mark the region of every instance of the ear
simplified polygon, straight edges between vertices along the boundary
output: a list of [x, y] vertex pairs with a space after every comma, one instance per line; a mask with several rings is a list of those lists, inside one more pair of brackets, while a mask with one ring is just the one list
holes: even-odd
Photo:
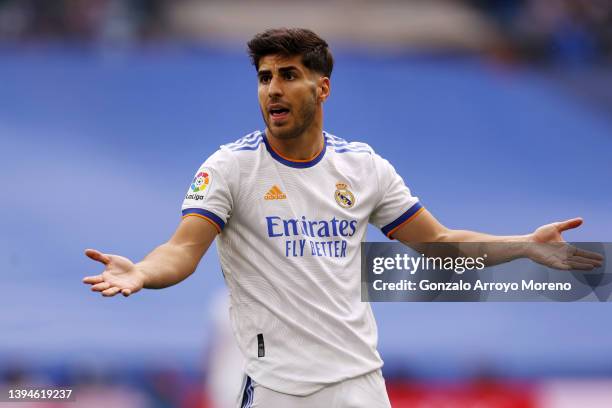
[[331, 89], [330, 88], [330, 80], [328, 77], [322, 76], [323, 77], [319, 77], [317, 89], [317, 95], [318, 101], [322, 103], [326, 101], [330, 94]]

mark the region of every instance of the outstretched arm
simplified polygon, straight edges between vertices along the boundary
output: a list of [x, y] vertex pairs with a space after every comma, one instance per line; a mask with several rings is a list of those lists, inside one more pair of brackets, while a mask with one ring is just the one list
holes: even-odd
[[207, 221], [198, 217], [185, 217], [170, 240], [156, 248], [140, 262], [134, 263], [127, 258], [117, 255], [105, 254], [93, 249], [86, 250], [85, 254], [92, 259], [105, 265], [105, 269], [101, 274], [84, 278], [82, 282], [92, 285], [91, 290], [101, 292], [103, 296], [113, 296], [120, 292], [127, 297], [143, 288], [156, 289], [171, 286], [185, 279], [194, 272], [200, 260], [210, 246], [217, 234], [217, 230]]
[[[441, 224], [432, 214], [425, 210], [414, 219], [399, 228], [391, 237], [421, 252], [424, 247], [423, 243], [460, 243], [464, 242], [489, 243], [505, 243], [509, 245], [489, 245], [486, 250], [488, 255], [487, 264], [493, 265], [524, 257], [529, 258], [536, 262], [559, 269], [579, 269], [588, 270], [602, 265], [603, 257], [599, 254], [582, 250], [565, 243], [561, 233], [567, 230], [579, 227], [583, 222], [581, 218], [576, 218], [560, 222], [551, 223], [540, 227], [530, 234], [510, 236], [499, 236], [464, 230], [456, 230], [450, 229]], [[465, 245], [460, 249], [474, 250], [477, 246], [471, 245]], [[481, 255], [467, 253], [468, 257]]]

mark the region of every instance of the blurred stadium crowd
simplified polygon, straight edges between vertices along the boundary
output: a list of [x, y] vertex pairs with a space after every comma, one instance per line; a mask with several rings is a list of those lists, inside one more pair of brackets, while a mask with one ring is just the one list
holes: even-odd
[[8, 408], [15, 406], [24, 408], [45, 407], [57, 408], [61, 407], [86, 408], [108, 407], [125, 408], [171, 408], [175, 407], [188, 408], [212, 408], [206, 400], [203, 391], [203, 378], [201, 373], [192, 373], [185, 370], [173, 370], [169, 368], [135, 368], [131, 366], [118, 369], [102, 369], [85, 366], [59, 366], [33, 369], [21, 364], [14, 363], [3, 366], [0, 372], [0, 389], [21, 389], [25, 387], [50, 387], [73, 390], [74, 401], [60, 402], [0, 402], [0, 406]]
[[[283, 3], [284, 11], [279, 12], [274, 1], [255, 2], [241, 1], [229, 2], [194, 0], [0, 0], [0, 41], [32, 42], [47, 40], [124, 43], [176, 40], [189, 41], [231, 37], [241, 30], [248, 34], [255, 19], [260, 26], [263, 15], [276, 14], [276, 20], [271, 20], [270, 25], [297, 26], [304, 22], [303, 16], [314, 11], [323, 15], [312, 28], [330, 38], [362, 41], [376, 39], [402, 46], [435, 48], [448, 51], [482, 51], [505, 60], [573, 64], [604, 63], [612, 60], [612, 2], [608, 0], [424, 0], [370, 2], [343, 0]], [[252, 14], [256, 11], [273, 9], [275, 13]]]

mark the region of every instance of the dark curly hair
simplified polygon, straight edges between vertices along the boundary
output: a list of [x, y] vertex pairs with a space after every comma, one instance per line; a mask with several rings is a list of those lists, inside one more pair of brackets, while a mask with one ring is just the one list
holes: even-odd
[[255, 35], [248, 43], [248, 52], [253, 65], [258, 69], [260, 59], [265, 56], [275, 54], [279, 54], [289, 56], [301, 55], [303, 65], [309, 69], [330, 78], [333, 68], [333, 57], [328, 47], [328, 43], [312, 31], [308, 29], [298, 28], [277, 28], [264, 31]]

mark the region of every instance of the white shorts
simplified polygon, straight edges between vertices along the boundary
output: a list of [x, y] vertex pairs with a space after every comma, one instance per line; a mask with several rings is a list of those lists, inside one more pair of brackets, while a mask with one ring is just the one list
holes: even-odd
[[327, 386], [321, 390], [307, 396], [296, 396], [277, 392], [264, 387], [254, 382], [250, 377], [246, 376], [238, 404], [238, 408], [357, 408], [391, 408], [384, 381], [380, 369], [370, 373]]

